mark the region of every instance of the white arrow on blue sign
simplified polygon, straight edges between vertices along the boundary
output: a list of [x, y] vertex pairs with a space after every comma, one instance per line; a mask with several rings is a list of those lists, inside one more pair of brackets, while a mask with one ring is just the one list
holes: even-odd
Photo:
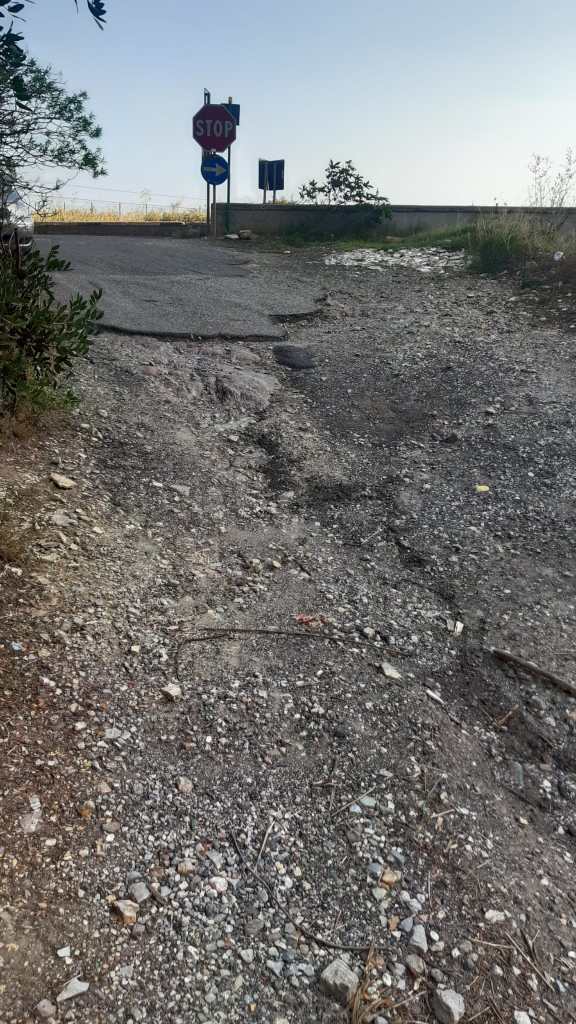
[[216, 154], [210, 154], [204, 157], [201, 166], [201, 172], [202, 176], [207, 183], [211, 185], [217, 185], [222, 184], [227, 180], [229, 172], [229, 166], [227, 161], [222, 157]]

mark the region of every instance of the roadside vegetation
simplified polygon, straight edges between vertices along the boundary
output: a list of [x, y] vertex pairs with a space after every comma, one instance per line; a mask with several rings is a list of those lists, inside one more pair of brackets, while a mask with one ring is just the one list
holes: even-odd
[[88, 298], [78, 295], [71, 298], [68, 303], [60, 303], [55, 299], [52, 274], [69, 269], [69, 263], [59, 258], [56, 246], [45, 257], [35, 248], [22, 248], [14, 238], [0, 244], [0, 408], [10, 416], [23, 409], [42, 410], [56, 405], [73, 404], [74, 397], [67, 384], [74, 359], [87, 353], [91, 335], [101, 315], [98, 304], [102, 292], [96, 291]]
[[[73, 401], [68, 382], [73, 360], [87, 352], [95, 325], [100, 316], [98, 305], [101, 292], [95, 292], [89, 297], [75, 296], [66, 304], [55, 299], [53, 274], [67, 270], [69, 265], [59, 257], [57, 247], [44, 255], [23, 240], [22, 231], [14, 217], [15, 199], [31, 210], [42, 210], [49, 196], [62, 186], [57, 178], [51, 185], [39, 180], [38, 167], [90, 172], [94, 178], [106, 173], [98, 142], [102, 132], [93, 115], [87, 109], [87, 93], [68, 93], [59, 76], [49, 67], [41, 67], [25, 49], [22, 33], [14, 31], [12, 17], [20, 17], [25, 3], [0, 2], [0, 136], [2, 143], [0, 154], [0, 415], [15, 418], [24, 411], [39, 411]], [[106, 12], [102, 0], [86, 0], [88, 8], [100, 28]]]
[[33, 219], [35, 223], [87, 223], [91, 222], [122, 223], [197, 223], [205, 221], [205, 211], [198, 209], [186, 208], [176, 208], [164, 211], [121, 211], [115, 210], [99, 211], [89, 207], [67, 208], [63, 206], [35, 213]]
[[324, 172], [324, 179], [320, 182], [313, 179], [301, 186], [299, 193], [299, 197], [302, 202], [314, 204], [339, 205], [372, 205], [379, 210], [383, 217], [390, 217], [390, 203], [387, 197], [380, 196], [377, 190], [369, 181], [363, 177], [350, 160], [343, 162], [330, 160]]
[[548, 217], [539, 217], [528, 211], [523, 214], [508, 213], [503, 209], [481, 215], [471, 224], [433, 230], [417, 228], [404, 232], [397, 231], [392, 221], [386, 234], [384, 229], [370, 229], [366, 233], [332, 234], [293, 230], [268, 243], [272, 248], [286, 249], [316, 246], [344, 252], [359, 249], [371, 249], [394, 252], [398, 250], [436, 248], [451, 252], [462, 251], [469, 256], [469, 269], [474, 272], [492, 274], [511, 272], [518, 275], [523, 286], [549, 280], [569, 280], [576, 284], [576, 236], [562, 231], [562, 225], [554, 222]]
[[576, 154], [569, 148], [560, 166], [556, 168], [548, 157], [535, 154], [529, 165], [528, 205], [523, 212], [513, 211], [504, 206], [496, 206], [489, 212], [480, 212], [471, 223], [433, 230], [423, 225], [403, 230], [394, 224], [389, 200], [378, 196], [374, 187], [359, 174], [353, 164], [330, 161], [323, 182], [312, 180], [300, 188], [299, 196], [302, 201], [331, 205], [374, 204], [375, 217], [365, 230], [334, 234], [314, 232], [298, 229], [288, 232], [272, 242], [274, 248], [296, 248], [313, 245], [329, 247], [334, 251], [348, 251], [361, 248], [389, 251], [411, 248], [440, 248], [451, 252], [461, 251], [469, 255], [469, 270], [490, 274], [515, 272], [523, 285], [566, 280], [576, 284], [576, 235], [564, 230], [568, 206], [573, 202], [576, 179]]

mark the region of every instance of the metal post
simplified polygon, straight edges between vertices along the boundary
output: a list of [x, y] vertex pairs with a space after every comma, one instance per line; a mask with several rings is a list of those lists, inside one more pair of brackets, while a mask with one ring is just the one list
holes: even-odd
[[216, 187], [214, 184], [212, 187], [212, 209], [213, 231], [213, 237], [216, 237], [217, 231], [217, 226], [216, 203]]
[[266, 205], [267, 201], [267, 190], [268, 189], [264, 188], [263, 193], [263, 204]]
[[274, 189], [273, 192], [273, 199], [272, 201], [274, 205], [276, 202], [276, 189]]
[[[225, 227], [226, 232], [230, 233], [230, 213], [231, 191], [231, 146], [229, 146], [227, 152], [228, 168], [227, 191]], [[228, 101], [229, 105], [233, 103], [233, 97], [229, 96]]]
[[[207, 234], [208, 236], [210, 233], [211, 220], [210, 215], [210, 186], [207, 182], [206, 216]], [[204, 105], [209, 104], [211, 100], [211, 95], [208, 90], [204, 89]], [[203, 151], [203, 157], [207, 155], [207, 151]]]

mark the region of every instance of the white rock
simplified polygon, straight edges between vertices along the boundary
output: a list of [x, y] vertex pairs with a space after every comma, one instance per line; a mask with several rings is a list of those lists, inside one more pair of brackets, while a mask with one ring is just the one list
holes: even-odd
[[228, 887], [228, 882], [226, 878], [222, 876], [213, 876], [210, 880], [210, 886], [219, 894], [223, 894], [227, 891]]
[[453, 990], [447, 989], [437, 989], [434, 994], [432, 1000], [432, 1007], [437, 1019], [442, 1024], [458, 1024], [465, 1012], [465, 1003], [463, 997], [458, 993]]
[[503, 923], [506, 919], [506, 915], [504, 912], [493, 909], [486, 911], [484, 916], [486, 921], [491, 924], [496, 923]]
[[181, 687], [176, 684], [172, 683], [167, 683], [161, 690], [162, 694], [168, 699], [172, 701], [176, 701], [177, 699], [181, 698], [182, 694]]
[[412, 975], [416, 977], [424, 974], [426, 970], [426, 966], [421, 957], [416, 954], [411, 954], [406, 959], [406, 966]]
[[426, 953], [428, 950], [428, 944], [425, 929], [423, 925], [418, 924], [414, 926], [411, 934], [409, 944], [409, 948], [419, 953]]
[[531, 1018], [527, 1012], [518, 1010], [514, 1012], [514, 1024], [532, 1024]]
[[45, 1019], [55, 1017], [58, 1011], [56, 1006], [46, 999], [42, 999], [36, 1006], [34, 1011], [37, 1017]]
[[89, 983], [82, 981], [78, 978], [73, 978], [64, 988], [57, 997], [57, 1003], [60, 1003], [76, 997], [85, 993], [89, 988]]
[[136, 923], [138, 912], [138, 904], [130, 900], [118, 900], [113, 905], [113, 907], [116, 912], [122, 919], [123, 924], [130, 926]]
[[50, 478], [57, 488], [67, 490], [76, 487], [76, 482], [69, 478], [61, 474], [55, 472], [50, 474]]
[[358, 977], [343, 960], [336, 959], [321, 973], [321, 985], [325, 993], [342, 1006], [349, 1006], [356, 992], [359, 982]]
[[63, 528], [72, 525], [73, 521], [64, 510], [58, 509], [51, 514], [49, 518], [49, 522], [54, 525]]
[[190, 795], [193, 791], [193, 784], [192, 780], [186, 777], [180, 776], [178, 783], [178, 788], [179, 792], [185, 795]]
[[380, 667], [383, 674], [388, 678], [397, 680], [402, 678], [401, 673], [390, 663], [386, 661], [383, 661]]
[[69, 958], [71, 955], [71, 950], [70, 946], [64, 946], [56, 950], [57, 956], [60, 958]]
[[129, 892], [135, 902], [139, 904], [150, 898], [150, 891], [144, 882], [136, 882], [130, 886]]

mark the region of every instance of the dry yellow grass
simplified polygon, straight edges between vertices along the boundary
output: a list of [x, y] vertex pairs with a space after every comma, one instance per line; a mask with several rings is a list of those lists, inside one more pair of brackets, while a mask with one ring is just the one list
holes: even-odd
[[203, 222], [205, 218], [205, 212], [198, 209], [178, 209], [166, 211], [151, 211], [147, 213], [142, 211], [99, 211], [88, 208], [77, 208], [69, 209], [60, 208], [51, 210], [45, 214], [35, 214], [34, 223], [69, 222], [111, 222], [118, 223], [122, 222], [139, 223], [151, 222], [155, 223], [164, 222], [190, 223]]

